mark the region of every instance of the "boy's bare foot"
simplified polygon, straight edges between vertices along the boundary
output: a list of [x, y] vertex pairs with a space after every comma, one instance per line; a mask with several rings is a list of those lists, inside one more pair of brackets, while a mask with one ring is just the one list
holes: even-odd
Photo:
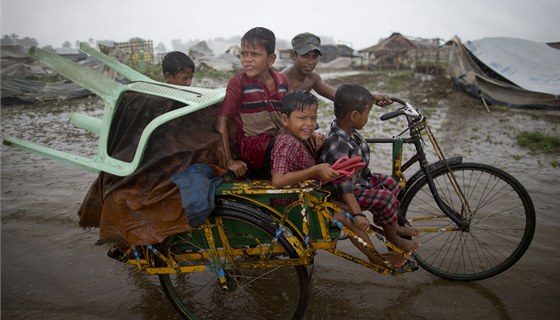
[[[383, 259], [390, 263], [392, 269], [393, 268], [399, 268], [403, 266], [407, 261], [403, 256], [394, 252], [389, 252], [387, 253], [383, 253], [380, 255], [384, 258]], [[370, 259], [370, 262], [376, 265], [387, 267], [384, 262], [378, 259]]]
[[420, 244], [417, 243], [413, 241], [399, 237], [398, 237], [392, 241], [390, 240], [391, 244], [392, 243], [401, 249], [406, 252], [412, 252], [416, 251], [420, 248]]
[[397, 235], [401, 236], [405, 236], [416, 237], [420, 235], [420, 233], [415, 229], [404, 226], [397, 225], [399, 226], [396, 227]]

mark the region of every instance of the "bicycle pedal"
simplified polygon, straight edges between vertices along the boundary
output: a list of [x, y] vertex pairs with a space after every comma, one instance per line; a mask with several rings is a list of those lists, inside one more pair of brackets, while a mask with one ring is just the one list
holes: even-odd
[[413, 272], [418, 270], [419, 268], [418, 263], [414, 260], [409, 259], [406, 264], [399, 268], [394, 271], [395, 276], [396, 275], [399, 275], [408, 272]]

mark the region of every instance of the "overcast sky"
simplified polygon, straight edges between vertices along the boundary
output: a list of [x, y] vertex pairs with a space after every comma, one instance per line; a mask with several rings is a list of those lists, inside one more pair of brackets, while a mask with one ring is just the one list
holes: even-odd
[[66, 41], [70, 41], [74, 47], [75, 41], [102, 40], [126, 41], [134, 37], [153, 40], [155, 45], [161, 42], [171, 50], [171, 40], [205, 40], [221, 37], [227, 38], [243, 34], [252, 27], [261, 26], [271, 29], [279, 39], [289, 40], [297, 33], [306, 31], [330, 38], [336, 43], [346, 44], [357, 50], [371, 46], [394, 32], [416, 37], [449, 39], [456, 34], [463, 41], [499, 36], [520, 38], [541, 42], [560, 42], [560, 1], [556, 0], [431, 0], [356, 0], [276, 1], [262, 0], [252, 1], [230, 0], [51, 0], [1, 0], [1, 34], [15, 34], [36, 39], [40, 46], [51, 45], [58, 48]]

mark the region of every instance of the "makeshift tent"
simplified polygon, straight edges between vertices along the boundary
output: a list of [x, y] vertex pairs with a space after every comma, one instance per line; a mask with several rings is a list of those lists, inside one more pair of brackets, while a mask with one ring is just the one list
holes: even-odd
[[415, 44], [411, 41], [399, 33], [393, 33], [389, 38], [385, 39], [377, 44], [371, 47], [357, 51], [360, 53], [367, 53], [371, 59], [372, 54], [377, 59], [384, 59], [392, 62], [392, 67], [398, 70], [401, 67], [402, 61], [408, 54], [409, 50], [413, 50], [417, 48]]
[[462, 44], [459, 38], [456, 36], [447, 43], [452, 47], [449, 58], [449, 72], [455, 83], [473, 96], [481, 98], [484, 103], [499, 104], [515, 107], [531, 107], [560, 108], [560, 51], [545, 44], [521, 39], [499, 37], [495, 38], [487, 38]]

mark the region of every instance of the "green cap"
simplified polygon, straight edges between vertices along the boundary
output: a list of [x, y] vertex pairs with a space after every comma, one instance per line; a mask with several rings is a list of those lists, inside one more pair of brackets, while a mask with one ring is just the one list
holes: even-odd
[[314, 50], [318, 51], [321, 56], [322, 52], [320, 48], [321, 42], [319, 37], [313, 34], [305, 32], [307, 33], [301, 33], [297, 35], [292, 39], [291, 43], [294, 51], [299, 55], [304, 55], [309, 52]]

